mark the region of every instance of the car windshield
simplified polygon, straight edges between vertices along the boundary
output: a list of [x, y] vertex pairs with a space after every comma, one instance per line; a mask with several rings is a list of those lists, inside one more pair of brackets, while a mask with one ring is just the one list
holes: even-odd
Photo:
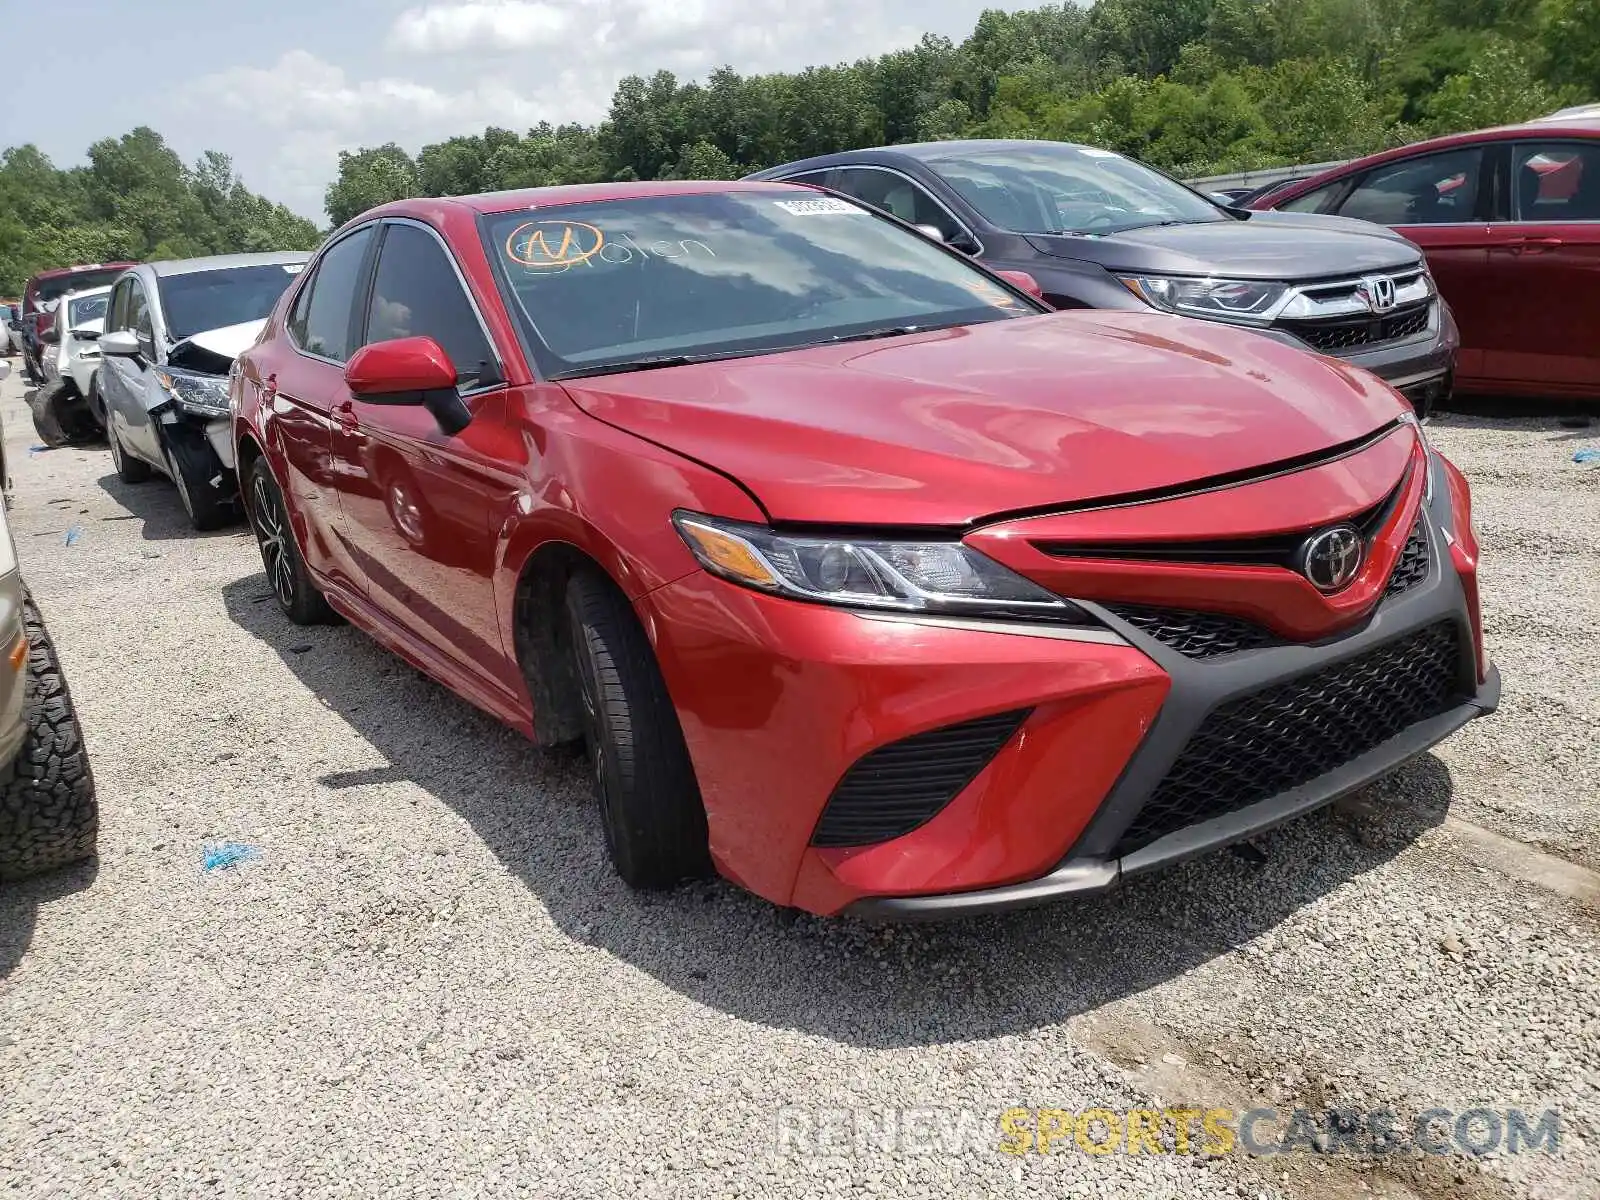
[[1106, 150], [1058, 143], [1036, 143], [996, 149], [978, 150], [926, 160], [926, 164], [992, 224], [1017, 233], [1109, 234], [1152, 225], [1230, 220], [1226, 214], [1201, 196], [1149, 168]]
[[109, 293], [80, 299], [68, 299], [68, 329], [82, 327], [95, 322], [103, 322], [109, 297]]
[[101, 270], [89, 270], [38, 282], [35, 291], [35, 306], [42, 309], [46, 302], [55, 301], [68, 292], [107, 286], [123, 273], [124, 268], [118, 267]]
[[175, 341], [197, 333], [265, 318], [303, 264], [290, 263], [232, 267], [162, 276], [159, 280], [160, 298], [169, 333]]
[[549, 376], [669, 364], [683, 359], [758, 354], [837, 340], [970, 324], [1035, 314], [1036, 308], [964, 260], [855, 204], [797, 189], [772, 189], [629, 198], [495, 214], [484, 221], [486, 244], [509, 291], [508, 306], [523, 319], [541, 369]]

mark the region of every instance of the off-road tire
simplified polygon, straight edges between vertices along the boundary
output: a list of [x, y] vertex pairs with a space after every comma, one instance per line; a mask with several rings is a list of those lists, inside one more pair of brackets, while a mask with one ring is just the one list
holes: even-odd
[[14, 760], [0, 768], [0, 880], [17, 880], [90, 858], [95, 853], [98, 819], [95, 785], [72, 700], [53, 646], [31, 596], [24, 596], [24, 627], [29, 646], [24, 701], [28, 732]]
[[312, 581], [297, 545], [284, 500], [266, 460], [262, 457], [254, 460], [244, 484], [249, 498], [245, 505], [262, 557], [268, 583], [280, 608], [292, 623], [299, 625], [339, 624], [342, 620]]
[[106, 434], [113, 464], [121, 481], [131, 485], [147, 482], [153, 474], [153, 469], [145, 462], [130, 455], [123, 446], [116, 429], [108, 424]]
[[619, 876], [633, 888], [658, 890], [711, 871], [705, 811], [678, 719], [650, 644], [629, 602], [607, 578], [591, 570], [573, 574], [565, 590], [570, 639], [582, 695], [586, 746], [594, 772], [608, 852]]

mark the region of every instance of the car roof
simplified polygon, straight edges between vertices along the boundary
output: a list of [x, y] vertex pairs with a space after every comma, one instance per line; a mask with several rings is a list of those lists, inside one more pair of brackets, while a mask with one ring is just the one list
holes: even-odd
[[270, 265], [285, 265], [308, 262], [312, 255], [311, 251], [288, 251], [284, 252], [249, 253], [219, 255], [177, 260], [163, 260], [142, 264], [158, 277], [166, 277], [207, 271]]
[[73, 274], [116, 269], [126, 269], [139, 264], [131, 261], [125, 262], [113, 262], [82, 264], [69, 267], [49, 269], [38, 272], [27, 281], [30, 286]]
[[363, 213], [351, 222], [391, 216], [428, 217], [443, 205], [460, 206], [477, 213], [492, 214], [570, 204], [660, 196], [709, 194], [784, 189], [795, 185], [767, 182], [685, 180], [681, 181], [618, 182], [566, 185], [510, 190], [442, 198], [421, 197], [391, 202]]
[[69, 291], [63, 294], [59, 299], [75, 300], [107, 294], [112, 290], [112, 285], [108, 284], [99, 286]]

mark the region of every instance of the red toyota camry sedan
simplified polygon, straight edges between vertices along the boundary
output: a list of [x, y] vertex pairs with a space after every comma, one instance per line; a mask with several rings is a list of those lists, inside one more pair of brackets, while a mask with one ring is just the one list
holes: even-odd
[[611, 860], [629, 885], [657, 888], [714, 869], [766, 899], [816, 912], [908, 918], [991, 911], [1095, 889], [1273, 826], [1365, 784], [1496, 705], [1500, 683], [1482, 645], [1469, 497], [1462, 475], [1429, 447], [1406, 402], [1375, 377], [1246, 331], [1152, 313], [1046, 312], [1021, 277], [1000, 278], [882, 213], [800, 186], [765, 183], [654, 183], [560, 188], [386, 205], [340, 228], [287, 293], [233, 378], [234, 426], [241, 488], [279, 604], [298, 623], [343, 616], [460, 695], [543, 743], [586, 742]]

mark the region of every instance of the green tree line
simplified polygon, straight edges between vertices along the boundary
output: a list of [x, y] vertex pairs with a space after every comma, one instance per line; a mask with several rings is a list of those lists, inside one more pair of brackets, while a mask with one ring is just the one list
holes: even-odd
[[155, 131], [142, 126], [118, 139], [102, 139], [89, 148], [87, 165], [60, 170], [32, 144], [9, 148], [0, 154], [0, 296], [19, 296], [26, 279], [38, 270], [81, 263], [193, 257], [216, 253], [314, 248], [322, 236], [316, 224], [248, 190], [238, 178], [227, 155], [207, 151], [194, 166], [186, 165]]
[[1600, 0], [1101, 0], [1085, 7], [1068, 2], [1014, 14], [987, 10], [962, 42], [927, 35], [916, 47], [852, 63], [746, 77], [725, 66], [701, 82], [683, 82], [667, 71], [622, 80], [599, 126], [542, 124], [521, 134], [497, 127], [426, 146], [414, 157], [394, 143], [341, 154], [338, 178], [326, 191], [327, 212], [335, 224], [388, 199], [576, 182], [670, 178], [725, 178], [797, 158], [867, 145], [958, 137], [1033, 137], [1087, 142], [1129, 153], [1183, 177], [1350, 157], [1440, 133], [1523, 119], [1600, 94]]

